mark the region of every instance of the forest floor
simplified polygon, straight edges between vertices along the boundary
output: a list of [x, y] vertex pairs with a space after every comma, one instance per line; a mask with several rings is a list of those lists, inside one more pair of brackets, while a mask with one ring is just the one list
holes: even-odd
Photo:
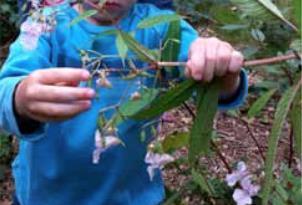
[[[261, 155], [265, 155], [268, 138], [270, 132], [274, 111], [275, 109], [273, 105], [268, 105], [262, 113], [260, 117], [248, 122], [246, 115], [248, 102], [241, 109], [235, 112], [218, 112], [216, 118], [214, 125], [217, 137], [215, 142], [221, 154], [231, 167], [238, 162], [242, 160], [246, 162], [249, 170], [253, 173], [258, 173], [259, 176], [263, 175], [263, 159]], [[178, 190], [191, 179], [186, 174], [187, 166], [181, 166], [179, 170], [173, 166], [167, 166], [163, 172], [163, 176], [168, 190], [173, 191]], [[288, 138], [289, 134], [289, 125], [285, 124], [279, 145], [278, 154], [276, 162], [291, 163], [291, 165], [301, 176], [301, 164], [296, 157], [289, 161], [291, 151]], [[179, 119], [175, 123], [164, 123], [161, 136], [166, 136], [171, 133], [181, 130], [188, 130], [192, 123], [192, 118], [186, 109], [182, 108], [171, 111], [172, 115]], [[0, 181], [0, 205], [9, 205], [11, 202], [11, 196], [14, 189], [14, 186], [10, 170], [7, 165], [5, 173], [4, 180]], [[217, 176], [222, 179], [226, 177], [227, 171], [226, 167], [222, 160], [216, 155], [210, 158], [203, 158], [199, 161], [202, 165], [207, 166], [212, 176]], [[188, 205], [200, 205], [202, 200], [195, 192], [195, 194], [189, 191], [181, 194], [181, 204]], [[182, 149], [175, 154], [181, 156], [186, 156], [188, 150]], [[250, 77], [250, 84], [253, 84], [254, 77]], [[254, 101], [253, 97], [249, 96], [248, 101]], [[195, 106], [191, 106], [193, 110]]]

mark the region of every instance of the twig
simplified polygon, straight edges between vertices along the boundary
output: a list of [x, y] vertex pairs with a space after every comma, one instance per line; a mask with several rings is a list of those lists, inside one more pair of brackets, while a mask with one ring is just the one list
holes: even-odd
[[229, 174], [230, 172], [231, 174], [232, 170], [228, 163], [226, 159], [223, 155], [218, 147], [212, 139], [211, 142], [212, 148], [213, 146], [215, 150], [216, 152], [216, 153], [221, 160], [228, 171]]
[[257, 147], [260, 154], [263, 160], [264, 161], [265, 161], [265, 157], [262, 150], [260, 145], [253, 133], [250, 128], [249, 124], [250, 123], [245, 120], [243, 118], [241, 121], [243, 122], [247, 129], [249, 134], [250, 134], [250, 135], [252, 139], [255, 143], [256, 147]]
[[[259, 66], [263, 65], [274, 64], [289, 60], [294, 59], [301, 58], [302, 54], [296, 54], [292, 53], [287, 55], [279, 56], [268, 58], [261, 59], [255, 60], [245, 61], [243, 65], [245, 67]], [[160, 67], [173, 67], [177, 66], [184, 67], [186, 66], [186, 62], [157, 62], [157, 66]]]
[[286, 67], [282, 67], [282, 69], [287, 77], [291, 86], [292, 85], [294, 84], [294, 80], [290, 72]]

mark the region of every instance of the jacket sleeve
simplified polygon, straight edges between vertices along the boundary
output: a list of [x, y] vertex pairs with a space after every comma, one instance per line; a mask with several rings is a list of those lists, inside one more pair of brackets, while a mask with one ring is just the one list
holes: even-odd
[[21, 43], [22, 35], [26, 35], [23, 33], [21, 33], [15, 42], [10, 46], [9, 55], [1, 70], [0, 75], [0, 98], [1, 102], [0, 111], [0, 127], [9, 132], [15, 135], [20, 138], [28, 140], [34, 140], [38, 139], [43, 135], [44, 131], [44, 125], [42, 124], [33, 132], [29, 134], [25, 134], [21, 133], [20, 128], [18, 124], [14, 110], [14, 92], [16, 87], [20, 81], [28, 75], [35, 70], [47, 68], [51, 67], [50, 58], [51, 53], [51, 49], [50, 42], [48, 36], [42, 35], [39, 37], [36, 48], [32, 50], [25, 49]]

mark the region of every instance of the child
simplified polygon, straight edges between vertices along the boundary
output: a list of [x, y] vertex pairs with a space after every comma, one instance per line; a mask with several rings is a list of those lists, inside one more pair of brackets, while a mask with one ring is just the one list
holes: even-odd
[[[102, 88], [98, 91], [99, 99], [95, 98], [96, 94], [94, 90], [88, 87], [78, 86], [80, 82], [89, 80], [89, 73], [81, 68], [81, 62], [78, 52], [78, 48], [97, 51], [107, 55], [117, 54], [114, 35], [101, 36], [97, 41], [92, 41], [93, 37], [101, 32], [115, 28], [111, 23], [112, 17], [119, 20], [116, 26], [125, 31], [132, 31], [140, 20], [146, 17], [169, 13], [170, 11], [160, 10], [150, 4], [136, 4], [136, 0], [108, 0], [104, 7], [105, 11], [75, 25], [69, 27], [69, 22], [90, 6], [84, 0], [84, 6], [76, 5], [72, 7], [66, 3], [58, 6], [63, 12], [58, 12], [56, 29], [49, 35], [40, 36], [36, 45], [30, 50], [24, 49], [22, 40], [27, 34], [23, 31], [11, 47], [9, 56], [1, 71], [0, 78], [0, 126], [17, 136], [20, 140], [20, 146], [19, 153], [12, 165], [16, 188], [16, 194], [20, 204], [25, 205], [153, 205], [161, 203], [164, 198], [164, 192], [163, 183], [159, 171], [155, 173], [151, 182], [146, 170], [147, 166], [144, 161], [147, 144], [140, 141], [140, 134], [142, 122], [128, 121], [118, 127], [118, 135], [124, 142], [126, 146], [115, 146], [102, 153], [99, 164], [92, 164], [91, 154], [94, 149], [94, 135], [97, 128], [98, 110], [118, 103], [122, 96], [128, 96], [138, 90], [137, 79], [125, 81], [117, 74], [108, 75], [108, 79], [112, 84], [112, 89]], [[246, 94], [247, 82], [245, 74], [239, 71], [244, 58], [227, 43], [214, 38], [198, 38], [196, 31], [187, 22], [181, 21], [181, 49], [179, 61], [187, 61], [186, 76], [199, 81], [211, 81], [214, 76], [223, 76], [223, 89], [221, 93], [221, 108], [231, 108], [239, 105]], [[160, 39], [164, 39], [167, 29], [167, 24], [148, 29], [136, 30], [135, 38], [150, 49], [158, 48]], [[115, 59], [107, 59], [106, 66], [116, 68], [121, 67], [120, 61]], [[106, 117], [112, 116], [113, 111], [109, 111]]]

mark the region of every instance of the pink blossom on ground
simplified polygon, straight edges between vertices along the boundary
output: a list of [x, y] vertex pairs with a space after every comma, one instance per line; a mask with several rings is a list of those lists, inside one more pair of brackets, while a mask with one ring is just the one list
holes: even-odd
[[239, 182], [240, 188], [236, 188], [233, 194], [233, 198], [237, 205], [248, 205], [252, 204], [252, 197], [257, 195], [260, 189], [260, 186], [252, 184], [251, 177], [252, 179], [252, 177], [248, 171], [245, 163], [243, 162], [239, 162], [236, 169], [233, 173], [227, 175], [226, 177], [226, 181], [229, 186], [232, 187], [238, 182]]
[[174, 161], [174, 159], [171, 155], [165, 154], [161, 154], [150, 152], [148, 152], [145, 157], [145, 163], [148, 164], [147, 171], [149, 175], [150, 179], [150, 181], [152, 181], [155, 173], [156, 168], [157, 169], [161, 169], [167, 164], [173, 161]]
[[233, 198], [237, 205], [248, 205], [252, 204], [252, 197], [257, 195], [260, 189], [260, 186], [256, 185], [253, 185], [251, 181], [251, 176], [247, 176], [240, 181], [241, 189], [237, 188], [237, 190], [236, 188], [233, 194]]
[[232, 187], [238, 182], [249, 174], [249, 172], [248, 171], [245, 163], [241, 161], [241, 162], [238, 163], [237, 166], [236, 170], [232, 173], [231, 174], [227, 174], [226, 179], [226, 183], [227, 181], [228, 186]]
[[258, 193], [260, 189], [260, 187], [261, 186], [252, 184], [251, 177], [251, 175], [250, 175], [246, 177], [241, 180], [240, 183], [241, 188], [247, 192], [251, 196], [256, 196]]
[[248, 205], [252, 204], [252, 200], [250, 196], [245, 190], [239, 189], [235, 189], [234, 193], [233, 194], [233, 198], [235, 201], [237, 205]]

